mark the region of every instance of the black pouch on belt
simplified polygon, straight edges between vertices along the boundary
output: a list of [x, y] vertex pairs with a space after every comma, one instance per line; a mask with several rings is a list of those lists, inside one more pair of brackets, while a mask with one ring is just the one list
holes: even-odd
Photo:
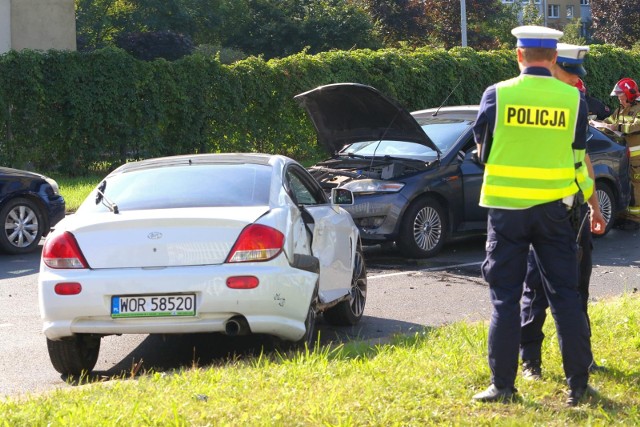
[[570, 215], [570, 220], [573, 228], [576, 233], [577, 237], [579, 238], [580, 233], [583, 220], [581, 216], [581, 207], [584, 202], [584, 196], [582, 191], [578, 191], [575, 195], [572, 206], [569, 211]]

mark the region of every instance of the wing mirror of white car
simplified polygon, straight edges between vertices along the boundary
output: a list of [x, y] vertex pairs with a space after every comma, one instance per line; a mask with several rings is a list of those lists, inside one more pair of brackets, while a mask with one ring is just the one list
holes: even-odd
[[342, 205], [352, 205], [354, 202], [353, 194], [350, 190], [342, 188], [331, 188], [331, 200], [333, 204]]

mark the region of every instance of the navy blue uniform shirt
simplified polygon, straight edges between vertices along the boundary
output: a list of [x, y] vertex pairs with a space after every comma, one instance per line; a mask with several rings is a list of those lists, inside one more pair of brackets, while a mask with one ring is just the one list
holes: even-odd
[[[487, 138], [492, 138], [496, 119], [496, 88], [494, 84], [485, 90], [482, 97], [477, 118], [473, 128], [474, 136], [476, 143], [484, 144], [483, 135], [486, 128], [487, 134]], [[588, 109], [584, 94], [580, 93], [580, 102], [574, 140], [572, 145], [573, 149], [586, 149], [586, 140], [588, 125]], [[547, 69], [543, 67], [527, 67], [522, 72], [522, 74], [541, 76], [551, 76], [551, 72]]]

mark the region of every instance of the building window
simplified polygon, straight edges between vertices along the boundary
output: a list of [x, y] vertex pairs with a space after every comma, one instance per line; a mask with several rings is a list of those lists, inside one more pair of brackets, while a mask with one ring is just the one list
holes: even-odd
[[548, 17], [551, 18], [559, 18], [560, 12], [560, 6], [555, 4], [549, 4], [548, 7]]
[[580, 0], [580, 5], [585, 6], [589, 5], [590, 4], [589, 0]]
[[574, 6], [572, 5], [567, 5], [566, 8], [566, 17], [569, 19], [573, 19], [574, 17]]

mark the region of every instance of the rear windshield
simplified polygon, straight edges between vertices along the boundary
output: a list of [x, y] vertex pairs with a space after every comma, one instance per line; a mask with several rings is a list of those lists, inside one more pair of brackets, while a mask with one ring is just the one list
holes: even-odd
[[108, 211], [107, 203], [115, 203], [120, 211], [144, 209], [161, 209], [191, 207], [268, 206], [271, 177], [271, 167], [266, 165], [244, 164], [215, 164], [217, 165], [166, 166], [159, 168], [137, 170], [116, 175], [103, 181], [105, 198], [96, 204], [97, 190], [94, 190], [77, 211]]

